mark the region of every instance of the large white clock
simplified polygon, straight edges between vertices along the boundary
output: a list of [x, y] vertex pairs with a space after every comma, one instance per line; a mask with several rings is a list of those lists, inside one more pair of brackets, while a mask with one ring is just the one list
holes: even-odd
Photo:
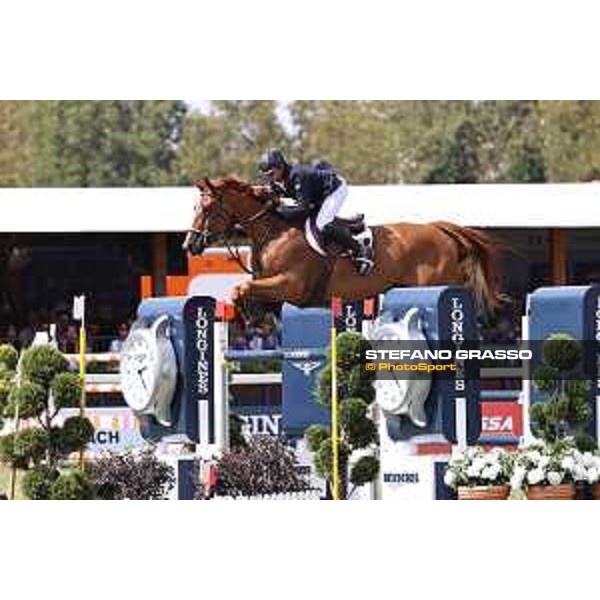
[[[389, 379], [379, 379], [374, 382], [376, 393], [376, 402], [382, 409], [384, 414], [398, 416], [407, 415], [415, 426], [422, 427], [427, 427], [427, 416], [425, 410], [425, 404], [431, 388], [431, 375], [427, 372], [420, 372], [418, 377], [409, 378], [405, 375], [396, 378], [392, 372]], [[420, 350], [426, 347], [427, 340], [420, 323], [419, 310], [415, 306], [407, 311], [399, 322], [376, 323], [370, 336], [373, 341], [391, 341], [418, 342]]]
[[140, 323], [134, 324], [122, 348], [120, 365], [121, 387], [125, 400], [136, 415], [152, 415], [160, 425], [168, 426], [172, 425], [171, 407], [177, 382], [177, 361], [175, 352], [169, 336], [169, 317], [165, 315], [160, 317], [149, 327]]

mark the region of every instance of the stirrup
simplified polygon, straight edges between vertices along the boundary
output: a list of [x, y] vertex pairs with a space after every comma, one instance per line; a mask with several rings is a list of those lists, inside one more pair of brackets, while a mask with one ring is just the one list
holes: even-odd
[[374, 267], [374, 260], [364, 257], [354, 257], [353, 262], [357, 269], [360, 275], [363, 276], [370, 274]]

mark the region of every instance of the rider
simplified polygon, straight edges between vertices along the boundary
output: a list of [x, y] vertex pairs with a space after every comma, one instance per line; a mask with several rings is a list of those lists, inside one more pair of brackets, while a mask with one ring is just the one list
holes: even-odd
[[259, 171], [270, 187], [272, 193], [278, 196], [291, 198], [297, 201], [297, 206], [278, 205], [275, 210], [280, 217], [289, 222], [296, 222], [312, 214], [317, 214], [315, 223], [325, 243], [334, 242], [351, 251], [352, 256], [362, 274], [368, 273], [373, 265], [373, 261], [367, 256], [364, 248], [352, 235], [348, 227], [334, 220], [347, 197], [348, 189], [346, 182], [326, 162], [315, 165], [289, 164], [281, 150], [271, 149], [264, 153], [259, 164]]

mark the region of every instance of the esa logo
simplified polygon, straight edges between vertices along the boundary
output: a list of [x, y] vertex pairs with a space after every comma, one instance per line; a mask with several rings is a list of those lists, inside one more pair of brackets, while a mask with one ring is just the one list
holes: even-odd
[[419, 483], [419, 476], [418, 472], [406, 472], [402, 473], [383, 473], [383, 479], [384, 483], [416, 484]]
[[482, 431], [487, 433], [491, 432], [495, 433], [508, 432], [513, 432], [513, 418], [510, 416], [482, 416]]

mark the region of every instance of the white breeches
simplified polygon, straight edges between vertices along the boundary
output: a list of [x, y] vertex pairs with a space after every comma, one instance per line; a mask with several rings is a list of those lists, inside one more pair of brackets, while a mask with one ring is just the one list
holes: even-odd
[[341, 179], [341, 185], [331, 194], [325, 199], [319, 212], [316, 219], [316, 225], [319, 230], [321, 230], [337, 216], [347, 197], [348, 193], [348, 187], [345, 180]]

